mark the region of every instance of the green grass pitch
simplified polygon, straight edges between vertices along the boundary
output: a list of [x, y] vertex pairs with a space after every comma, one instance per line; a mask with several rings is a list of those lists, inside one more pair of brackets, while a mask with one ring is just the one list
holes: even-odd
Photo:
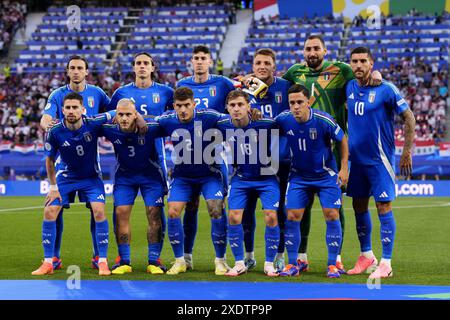
[[[64, 212], [64, 230], [62, 248], [63, 269], [44, 279], [67, 279], [67, 265], [79, 265], [82, 279], [121, 280], [146, 280], [239, 281], [248, 281], [252, 282], [269, 281], [346, 283], [366, 283], [367, 275], [355, 276], [344, 275], [339, 279], [326, 279], [326, 265], [325, 224], [317, 198], [314, 207], [308, 252], [310, 271], [294, 278], [268, 278], [263, 274], [264, 252], [264, 224], [262, 213], [258, 211], [255, 250], [257, 268], [237, 278], [222, 277], [214, 275], [214, 251], [210, 236], [210, 221], [203, 199], [199, 214], [199, 227], [194, 249], [194, 270], [175, 276], [146, 274], [147, 249], [146, 238], [146, 219], [142, 200], [137, 199], [132, 215], [132, 243], [131, 248], [133, 273], [124, 276], [98, 277], [96, 270], [90, 269], [91, 247], [88, 210], [81, 204], [76, 204]], [[448, 253], [450, 222], [450, 198], [399, 198], [394, 203], [394, 213], [397, 225], [397, 231], [392, 264], [394, 271], [394, 277], [382, 281], [387, 284], [405, 284], [450, 285], [447, 272], [450, 268]], [[32, 277], [30, 273], [39, 266], [43, 255], [41, 244], [41, 231], [44, 197], [4, 197], [0, 198], [0, 221], [1, 225], [0, 240], [0, 257], [2, 264], [0, 271], [0, 279], [43, 279]], [[344, 204], [346, 215], [346, 231], [342, 257], [346, 269], [352, 267], [359, 253], [359, 243], [356, 236], [354, 215], [351, 209], [351, 198], [344, 198]], [[373, 201], [370, 202], [373, 226], [373, 249], [378, 259], [381, 255], [381, 246], [379, 238], [379, 223]], [[107, 213], [110, 224], [109, 263], [111, 266], [117, 253], [117, 248], [112, 230], [112, 198], [107, 198]], [[174, 259], [172, 250], [166, 235], [162, 256], [162, 261], [169, 267]], [[229, 264], [233, 265], [234, 259], [228, 246], [227, 255]]]

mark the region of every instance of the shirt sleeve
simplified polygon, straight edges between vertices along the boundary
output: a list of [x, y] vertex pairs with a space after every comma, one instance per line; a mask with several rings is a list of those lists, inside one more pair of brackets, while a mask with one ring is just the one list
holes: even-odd
[[235, 90], [234, 84], [232, 80], [226, 77], [224, 77], [225, 81], [226, 93], [225, 98], [228, 94], [228, 93], [234, 90]]
[[173, 101], [174, 103], [173, 96], [174, 90], [172, 88], [168, 88], [167, 95], [168, 98], [167, 101], [165, 109], [166, 111], [169, 110], [173, 110]]
[[401, 95], [397, 87], [391, 83], [387, 83], [388, 85], [388, 93], [387, 97], [388, 101], [388, 105], [392, 108], [393, 108], [396, 113], [399, 114], [403, 113], [405, 110], [409, 109], [409, 107], [407, 103], [403, 97]]
[[354, 78], [354, 75], [352, 70], [349, 64], [343, 62], [339, 62], [339, 67], [346, 82], [346, 84], [351, 80], [355, 79]]
[[332, 140], [340, 142], [343, 138], [344, 137], [344, 133], [340, 126], [335, 122], [333, 120], [332, 123], [326, 123], [326, 131], [328, 135]]
[[291, 82], [291, 83], [295, 83], [294, 82], [292, 74], [292, 70], [295, 65], [294, 65], [290, 67], [282, 77], [282, 78]]
[[58, 108], [58, 91], [54, 90], [50, 95], [45, 106], [44, 110], [44, 114], [50, 115], [53, 119], [56, 119], [57, 118]]
[[280, 136], [285, 134], [282, 126], [282, 117], [283, 116], [279, 115], [274, 118], [275, 122], [274, 127], [275, 128], [279, 130], [279, 134]]
[[115, 110], [117, 106], [118, 101], [121, 99], [121, 93], [119, 89], [117, 89], [113, 94], [106, 108], [106, 111]]
[[147, 125], [149, 134], [153, 137], [156, 138], [165, 137], [166, 135], [166, 134], [159, 122], [150, 120], [147, 120]]
[[109, 107], [111, 100], [106, 93], [102, 90], [101, 91], [101, 95], [102, 97], [100, 106], [99, 110], [102, 112], [108, 111], [111, 110]]
[[53, 133], [53, 130], [50, 130], [47, 135], [46, 140], [44, 146], [45, 154], [48, 158], [49, 157], [55, 158], [58, 152], [58, 146], [57, 141]]

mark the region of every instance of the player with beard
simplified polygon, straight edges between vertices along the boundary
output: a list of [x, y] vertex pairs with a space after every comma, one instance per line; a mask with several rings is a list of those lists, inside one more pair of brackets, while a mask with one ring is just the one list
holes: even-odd
[[[326, 61], [324, 58], [327, 53], [325, 42], [320, 35], [310, 35], [305, 42], [303, 52], [306, 64], [296, 64], [290, 67], [288, 71], [282, 77], [292, 83], [303, 85], [309, 90], [311, 97], [311, 107], [326, 112], [332, 116], [345, 133], [347, 132], [347, 123], [346, 94], [345, 90], [347, 85], [354, 77], [351, 67], [347, 63], [336, 61]], [[307, 271], [309, 267], [306, 253], [311, 221], [311, 209], [314, 201], [312, 197], [311, 203], [307, 206], [303, 215], [301, 226], [301, 244], [299, 248], [298, 260], [300, 271]], [[374, 71], [371, 75], [370, 80], [371, 84], [379, 85], [381, 82], [381, 75], [378, 71]], [[342, 243], [344, 238], [345, 220], [343, 206], [341, 206], [339, 214], [342, 228]], [[334, 143], [333, 150], [339, 171], [341, 167], [340, 161], [341, 156], [338, 148]], [[336, 265], [341, 273], [345, 273], [344, 265], [341, 260], [341, 255], [342, 245], [341, 246]]]
[[[86, 78], [89, 74], [88, 63], [86, 59], [80, 56], [73, 56], [69, 58], [66, 68], [67, 75], [69, 79], [69, 84], [60, 87], [52, 92], [49, 97], [42, 116], [40, 124], [43, 129], [47, 131], [59, 121], [64, 120], [63, 107], [63, 100], [66, 95], [73, 92], [80, 94], [83, 99], [83, 105], [87, 107], [83, 109], [86, 116], [95, 116], [100, 112], [105, 110], [111, 100], [101, 88], [86, 83]], [[67, 208], [71, 205], [67, 204], [61, 208], [61, 210], [57, 217], [56, 224], [56, 235], [53, 259], [53, 268], [56, 270], [62, 268], [62, 261], [60, 258], [61, 245], [63, 229], [63, 208]], [[95, 221], [92, 209], [91, 209], [91, 230], [93, 250], [93, 256], [91, 262], [93, 268], [97, 269], [99, 256], [95, 234]], [[56, 163], [57, 176], [67, 167], [58, 156]], [[70, 202], [74, 202], [75, 193], [70, 195]], [[84, 195], [79, 193], [80, 201], [84, 201]], [[89, 208], [89, 202], [85, 205]]]
[[[156, 68], [152, 56], [146, 52], [139, 52], [134, 57], [132, 64], [135, 75], [135, 81], [119, 88], [115, 91], [107, 110], [114, 110], [121, 99], [129, 99], [133, 101], [136, 107], [137, 112], [144, 116], [155, 117], [161, 115], [167, 110], [172, 108], [173, 100], [173, 89], [165, 85], [153, 81], [152, 76]], [[158, 274], [165, 271], [166, 268], [162, 265], [160, 259], [154, 259], [154, 252], [161, 252], [163, 246], [166, 221], [164, 211], [164, 207], [160, 209], [162, 225], [162, 233], [160, 239], [158, 248], [149, 245], [148, 250], [148, 256], [149, 272]], [[157, 150], [151, 154], [158, 154], [159, 162], [164, 174], [165, 179], [167, 179], [167, 168], [165, 160], [165, 155], [163, 139], [158, 138], [154, 146]], [[129, 261], [122, 261], [120, 258], [121, 254], [119, 249], [119, 255], [116, 259], [113, 270], [123, 265], [128, 265]], [[116, 216], [113, 212], [113, 220], [116, 231]], [[149, 232], [148, 237], [153, 237]], [[115, 233], [117, 238], [117, 232]]]

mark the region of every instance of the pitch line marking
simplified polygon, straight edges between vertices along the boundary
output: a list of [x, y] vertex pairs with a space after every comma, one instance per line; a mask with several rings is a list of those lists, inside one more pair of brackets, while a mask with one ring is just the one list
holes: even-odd
[[[0, 209], [0, 212], [9, 212], [25, 210], [40, 209], [44, 209], [44, 206], [33, 206], [35, 207], [30, 207], [16, 208], [4, 209]], [[80, 205], [85, 203], [71, 203], [71, 207], [73, 205]]]
[[[445, 207], [450, 206], [450, 202], [445, 202], [447, 203], [443, 203], [434, 205], [420, 205], [398, 206], [392, 206], [393, 209], [400, 209], [421, 208], [443, 207]], [[10, 212], [27, 210], [38, 209], [42, 209], [45, 207], [43, 206], [36, 206], [32, 207], [15, 208], [7, 209], [0, 209], [0, 213], [6, 213]], [[86, 203], [80, 203], [76, 202], [78, 203], [73, 203], [69, 204], [72, 206], [79, 205], [83, 205]], [[314, 208], [316, 209], [312, 209], [312, 211], [322, 211], [322, 209], [320, 208]], [[83, 212], [74, 212], [70, 214], [84, 214], [86, 214]], [[344, 210], [351, 210], [354, 208], [348, 207], [344, 207]], [[374, 207], [370, 207], [370, 209], [377, 209]], [[135, 203], [139, 201], [136, 199]]]

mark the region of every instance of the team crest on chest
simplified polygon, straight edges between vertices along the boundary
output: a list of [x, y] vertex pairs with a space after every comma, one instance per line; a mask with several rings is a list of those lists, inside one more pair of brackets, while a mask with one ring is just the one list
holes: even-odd
[[143, 136], [139, 136], [138, 139], [138, 144], [141, 145], [145, 145], [145, 137]]
[[376, 93], [375, 91], [370, 91], [368, 99], [369, 102], [372, 103], [375, 101]]
[[209, 88], [209, 92], [210, 96], [214, 96], [212, 97], [216, 96], [216, 86], [210, 86]]
[[276, 91], [278, 92], [275, 92], [275, 102], [277, 103], [281, 103], [282, 101], [282, 93], [280, 91]]
[[298, 77], [300, 81], [306, 81], [306, 77], [305, 74], [302, 74], [302, 75]]
[[323, 74], [323, 77], [325, 81], [329, 81], [330, 79], [330, 73], [327, 72]]
[[309, 131], [309, 135], [311, 140], [316, 140], [317, 138], [317, 129], [315, 128], [310, 128]]
[[91, 142], [93, 138], [92, 137], [91, 133], [90, 132], [86, 132], [84, 133], [83, 134], [84, 138], [86, 142]]
[[153, 93], [152, 97], [153, 103], [159, 103], [160, 101], [160, 97], [159, 93]]
[[89, 96], [88, 99], [88, 106], [91, 108], [95, 107], [94, 106], [94, 98], [93, 96]]

